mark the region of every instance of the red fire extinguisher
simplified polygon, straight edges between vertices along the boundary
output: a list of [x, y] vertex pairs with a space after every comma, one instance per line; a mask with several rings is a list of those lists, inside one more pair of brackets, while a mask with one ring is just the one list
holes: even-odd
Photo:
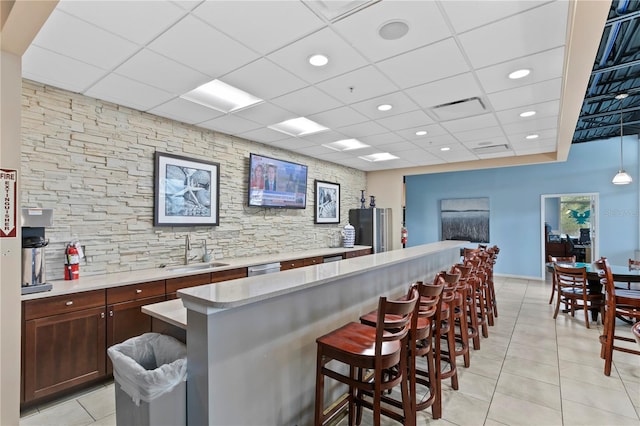
[[79, 279], [79, 271], [80, 257], [79, 252], [77, 248], [73, 243], [69, 243], [66, 247], [65, 254], [65, 271], [64, 276], [65, 280], [72, 280]]
[[407, 228], [403, 225], [401, 229], [401, 242], [404, 246], [407, 242], [408, 234]]

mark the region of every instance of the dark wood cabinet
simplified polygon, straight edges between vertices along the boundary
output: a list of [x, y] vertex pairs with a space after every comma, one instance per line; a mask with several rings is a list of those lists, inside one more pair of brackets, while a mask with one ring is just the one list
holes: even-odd
[[[23, 303], [24, 326], [23, 343], [23, 401], [27, 402], [52, 395], [67, 389], [102, 378], [105, 374], [106, 344], [105, 340], [106, 320], [104, 289], [89, 292], [29, 301]], [[91, 307], [96, 304], [100, 306]]]
[[211, 275], [212, 274], [208, 273], [201, 274], [188, 276], [169, 279], [166, 280], [166, 286], [167, 300], [176, 299], [177, 297], [177, 290], [211, 283]]
[[362, 256], [371, 254], [371, 249], [369, 248], [367, 249], [363, 249], [350, 251], [343, 254], [343, 258], [346, 259]]

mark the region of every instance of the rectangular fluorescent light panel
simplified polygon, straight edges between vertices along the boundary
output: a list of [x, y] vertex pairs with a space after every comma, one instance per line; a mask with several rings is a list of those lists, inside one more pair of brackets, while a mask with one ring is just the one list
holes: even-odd
[[238, 110], [263, 102], [263, 100], [243, 91], [216, 79], [208, 83], [206, 83], [180, 97], [184, 99], [225, 113], [229, 113]]
[[374, 154], [358, 157], [366, 161], [372, 162], [385, 161], [396, 159], [400, 158], [396, 156], [389, 153], [378, 153]]
[[322, 145], [326, 147], [338, 151], [345, 151], [359, 149], [368, 147], [370, 146], [356, 139], [346, 139], [342, 140], [327, 144]]
[[297, 137], [328, 130], [328, 128], [321, 125], [304, 117], [300, 117], [293, 119], [287, 120], [267, 127], [269, 128], [284, 133], [290, 136]]

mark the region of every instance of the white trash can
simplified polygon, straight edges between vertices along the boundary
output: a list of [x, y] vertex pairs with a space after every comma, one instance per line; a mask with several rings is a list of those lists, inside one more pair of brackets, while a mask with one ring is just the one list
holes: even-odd
[[113, 373], [115, 381], [116, 411], [116, 425], [121, 426], [149, 426], [164, 425], [171, 426], [186, 425], [186, 388], [187, 370], [186, 345], [172, 337], [156, 333], [146, 333], [110, 347], [107, 352], [113, 364]]

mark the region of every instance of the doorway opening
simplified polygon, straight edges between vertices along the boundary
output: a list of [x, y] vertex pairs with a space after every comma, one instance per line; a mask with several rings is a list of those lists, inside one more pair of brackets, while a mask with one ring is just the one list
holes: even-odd
[[553, 194], [541, 196], [541, 240], [542, 276], [545, 277], [545, 264], [548, 260], [548, 256], [570, 256], [575, 255], [578, 262], [592, 263], [598, 256], [598, 193], [572, 193], [570, 194]]

